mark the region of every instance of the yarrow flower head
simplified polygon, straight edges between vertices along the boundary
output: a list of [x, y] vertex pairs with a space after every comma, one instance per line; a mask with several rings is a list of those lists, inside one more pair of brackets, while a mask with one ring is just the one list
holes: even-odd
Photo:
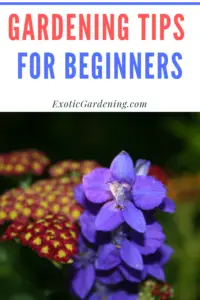
[[77, 251], [77, 245], [79, 232], [77, 227], [66, 218], [62, 216], [48, 215], [43, 219], [25, 224], [16, 221], [9, 225], [6, 231], [2, 237], [2, 240], [6, 241], [7, 240], [17, 239], [18, 241], [34, 250], [40, 256], [59, 263], [67, 263], [71, 258]]
[[24, 189], [22, 188], [18, 188], [10, 190], [3, 194], [0, 198], [0, 224], [2, 224], [6, 221], [15, 220], [22, 222], [27, 222], [28, 219], [38, 220], [50, 213], [57, 215], [58, 214], [69, 217], [68, 218], [73, 221], [76, 221], [82, 213], [83, 209], [74, 199], [74, 193], [73, 189], [74, 185], [73, 179], [67, 177], [63, 178], [40, 180], [36, 181], [35, 183], [28, 188]]
[[125, 222], [133, 229], [139, 232], [145, 232], [146, 228], [146, 223], [143, 211], [152, 210], [160, 206], [166, 197], [166, 189], [164, 185], [153, 177], [147, 175], [149, 167], [149, 163], [141, 160], [138, 161], [135, 167], [131, 158], [125, 151], [122, 151], [111, 163], [110, 169], [104, 168], [97, 168], [87, 175], [83, 177], [83, 186], [85, 194], [88, 200], [95, 203], [102, 203], [106, 202], [97, 216], [95, 224], [97, 230], [106, 231], [114, 230], [120, 225]]
[[50, 164], [50, 161], [45, 154], [37, 150], [31, 149], [30, 150], [18, 151], [11, 152], [6, 154], [0, 154], [0, 175], [9, 176], [14, 176], [28, 174], [41, 175], [46, 167], [46, 166]]
[[81, 177], [86, 174], [87, 174], [97, 167], [99, 167], [99, 164], [96, 162], [91, 160], [81, 161], [65, 160], [67, 161], [62, 161], [57, 163], [49, 168], [49, 173], [51, 176], [52, 177], [56, 178], [64, 176], [69, 175], [69, 174], [76, 175], [77, 180], [78, 182], [78, 177], [81, 182]]

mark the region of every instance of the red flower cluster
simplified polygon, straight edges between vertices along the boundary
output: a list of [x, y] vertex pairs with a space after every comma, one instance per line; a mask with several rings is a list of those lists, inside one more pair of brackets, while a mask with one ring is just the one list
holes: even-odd
[[167, 300], [172, 299], [174, 295], [173, 290], [169, 284], [165, 283], [156, 282], [152, 280], [147, 280], [144, 284], [144, 288], [142, 289], [146, 290], [147, 289], [155, 299], [160, 300]]
[[50, 213], [62, 215], [68, 217], [70, 220], [75, 221], [78, 219], [83, 210], [81, 206], [77, 204], [74, 198], [74, 194], [73, 190], [74, 184], [72, 184], [73, 179], [65, 177], [67, 178], [62, 178], [42, 180], [36, 181], [30, 188], [24, 189], [19, 188], [10, 190], [4, 194], [0, 198], [0, 224], [10, 220], [17, 220], [21, 222], [26, 222], [30, 218], [36, 220], [42, 218]]
[[157, 297], [158, 299], [163, 300], [167, 300], [172, 298], [173, 296], [173, 291], [170, 285], [169, 285], [165, 283], [156, 283], [153, 289], [152, 290], [152, 295]]
[[82, 176], [89, 173], [90, 172], [95, 168], [99, 167], [99, 164], [98, 166], [97, 162], [91, 160], [87, 161], [80, 161], [65, 160], [67, 161], [62, 161], [57, 163], [49, 168], [49, 173], [51, 176], [52, 177], [59, 177], [64, 176], [69, 173], [75, 172], [79, 174]]
[[0, 154], [0, 175], [8, 176], [12, 176], [26, 174], [30, 174], [41, 175], [46, 167], [48, 164], [49, 166], [50, 161], [46, 156], [45, 154], [36, 150], [30, 149], [32, 150], [11, 152], [6, 154]]
[[2, 237], [4, 241], [16, 239], [24, 245], [29, 247], [33, 250], [36, 251], [39, 256], [55, 261], [59, 263], [69, 263], [72, 256], [77, 253], [78, 233], [79, 235], [78, 228], [65, 217], [57, 215], [48, 215], [44, 218], [27, 224], [23, 224], [19, 222], [15, 221], [9, 226]]

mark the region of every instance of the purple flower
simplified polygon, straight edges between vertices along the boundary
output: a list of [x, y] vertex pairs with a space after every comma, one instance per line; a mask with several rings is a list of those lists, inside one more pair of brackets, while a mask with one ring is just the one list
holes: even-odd
[[[141, 210], [151, 210], [160, 205], [166, 195], [166, 190], [163, 184], [150, 176], [145, 176], [137, 175], [131, 158], [125, 151], [122, 151], [111, 163], [110, 169], [104, 168], [97, 168], [83, 178], [83, 189], [88, 200], [94, 203], [105, 203], [97, 215], [95, 223], [96, 230], [103, 231], [112, 231], [125, 222], [133, 229], [139, 232], [145, 232], [146, 228], [146, 224], [144, 216]], [[137, 164], [137, 171], [139, 174], [144, 173], [148, 166], [147, 167], [148, 162], [141, 164]]]
[[73, 290], [76, 294], [78, 296], [82, 299], [84, 299], [88, 294], [91, 290], [94, 284], [95, 280], [95, 269], [94, 264], [96, 256], [96, 253], [92, 248], [88, 248], [84, 242], [84, 241], [81, 236], [79, 239], [79, 255], [74, 256], [74, 266], [76, 270], [75, 276], [74, 277], [72, 281], [72, 286]]
[[129, 293], [123, 289], [113, 290], [103, 285], [97, 281], [95, 285], [95, 290], [88, 298], [88, 300], [100, 300], [104, 299], [109, 300], [137, 300], [138, 298], [138, 297], [137, 293]]
[[165, 281], [164, 266], [169, 260], [170, 258], [173, 253], [173, 249], [169, 246], [165, 244], [163, 244], [155, 253], [147, 256], [144, 256], [144, 262], [145, 266], [144, 267], [144, 275], [145, 277], [149, 275], [160, 281]]
[[148, 175], [151, 164], [151, 162], [143, 159], [140, 159], [136, 161], [135, 167], [135, 171], [137, 176], [146, 176]]
[[73, 290], [78, 297], [82, 299], [85, 299], [92, 289], [95, 282], [96, 278], [104, 284], [116, 284], [120, 282], [124, 279], [121, 273], [116, 268], [121, 262], [119, 252], [115, 245], [109, 244], [102, 245], [95, 248], [90, 245], [89, 247], [84, 240], [80, 235], [79, 242], [79, 254], [74, 257], [74, 266], [76, 271], [74, 277], [72, 281], [72, 286]]
[[163, 212], [170, 213], [174, 213], [176, 208], [174, 201], [169, 198], [165, 197], [159, 207], [159, 210], [160, 208]]
[[81, 231], [84, 237], [91, 243], [95, 243], [96, 239], [95, 222], [96, 217], [86, 210], [81, 214], [81, 216], [79, 218], [80, 228], [81, 226]]
[[124, 264], [122, 264], [118, 267], [121, 273], [124, 277], [124, 279], [130, 282], [137, 283], [141, 283], [141, 282], [144, 278], [144, 272], [133, 269], [128, 266]]
[[89, 212], [93, 215], [97, 215], [102, 205], [100, 204], [93, 203], [87, 200], [87, 199], [84, 192], [83, 185], [84, 184], [80, 184], [76, 186], [75, 185], [74, 192], [74, 197], [77, 202], [78, 203], [83, 207]]
[[119, 252], [115, 245], [111, 244], [106, 244], [99, 247], [97, 258], [95, 262], [95, 265], [96, 269], [101, 270], [110, 270], [114, 268], [120, 264], [121, 262], [121, 260]]
[[164, 242], [165, 236], [162, 230], [162, 226], [158, 223], [154, 221], [150, 222], [150, 224], [148, 220], [147, 228], [146, 232], [143, 234], [132, 230], [125, 227], [119, 227], [115, 234], [114, 233], [113, 243], [119, 251], [120, 256], [125, 265], [135, 270], [142, 271], [144, 266], [143, 263], [143, 259], [142, 255], [146, 255], [154, 253]]
[[84, 191], [83, 186], [84, 185], [80, 184], [76, 186], [75, 185], [74, 191], [74, 195], [75, 199], [80, 205], [84, 207], [86, 206], [86, 201], [87, 201]]
[[164, 242], [166, 238], [165, 233], [164, 235], [162, 227], [157, 221], [153, 220], [149, 221], [148, 219], [145, 233], [144, 234], [131, 230], [129, 234], [130, 237], [134, 244], [135, 244], [142, 255], [146, 255], [153, 254], [157, 249], [161, 247]]
[[121, 272], [116, 268], [108, 271], [97, 271], [97, 275], [96, 277], [98, 281], [102, 284], [107, 285], [112, 285], [121, 283], [124, 279], [124, 278]]

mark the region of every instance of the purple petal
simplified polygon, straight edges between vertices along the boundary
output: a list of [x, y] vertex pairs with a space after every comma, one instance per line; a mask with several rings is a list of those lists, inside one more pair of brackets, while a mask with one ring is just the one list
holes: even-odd
[[76, 273], [75, 277], [72, 282], [72, 286], [75, 293], [82, 299], [84, 299], [88, 294], [92, 288], [95, 278], [95, 273], [94, 266], [91, 264], [90, 264], [86, 267], [81, 269]]
[[151, 162], [143, 159], [140, 159], [136, 161], [135, 169], [137, 177], [138, 176], [146, 176], [148, 174], [151, 164]]
[[133, 188], [133, 198], [135, 202], [136, 205], [140, 208], [144, 210], [151, 210], [155, 208], [160, 205], [166, 195], [166, 189], [163, 184], [151, 176], [137, 176], [136, 181]]
[[122, 275], [118, 270], [114, 270], [112, 273], [107, 274], [109, 275], [99, 276], [98, 275], [98, 279], [101, 283], [109, 285], [117, 284], [123, 281], [124, 279]]
[[138, 299], [138, 295], [134, 294], [130, 294], [124, 291], [117, 291], [115, 292], [114, 292], [106, 298], [108, 299], [106, 300], [136, 300]]
[[151, 265], [147, 267], [148, 271], [148, 274], [156, 279], [161, 281], [165, 281], [165, 276], [163, 268], [158, 264], [153, 264], [155, 265]]
[[111, 199], [111, 195], [109, 187], [110, 186], [106, 183], [111, 181], [111, 174], [109, 169], [105, 168], [96, 168], [87, 175], [86, 174], [83, 178], [83, 186], [85, 194], [88, 200], [95, 203], [102, 203], [106, 201]]
[[84, 207], [85, 205], [86, 198], [84, 192], [83, 186], [84, 185], [80, 184], [76, 186], [75, 185], [74, 192], [74, 197], [77, 202]]
[[133, 162], [129, 154], [124, 151], [123, 150], [120, 154], [115, 157], [111, 164], [110, 169], [113, 176], [116, 180], [120, 182], [124, 182], [133, 183], [135, 179], [135, 172]]
[[124, 209], [122, 212], [125, 222], [133, 229], [137, 231], [142, 233], [145, 232], [146, 228], [146, 222], [142, 212], [138, 209], [135, 206], [132, 202], [128, 201], [126, 201]]
[[123, 275], [125, 279], [131, 282], [139, 283], [141, 280], [141, 276], [137, 270], [134, 270], [128, 267], [129, 266], [120, 265], [119, 268], [120, 271]]
[[95, 226], [96, 230], [101, 231], [111, 231], [115, 229], [124, 222], [122, 214], [122, 212], [120, 209], [116, 208], [116, 204], [115, 201], [111, 201], [111, 202], [106, 203], [100, 210], [96, 218], [95, 222]]
[[141, 255], [139, 251], [135, 245], [131, 242], [125, 239], [122, 244], [120, 249], [120, 253], [121, 257], [126, 264], [134, 269], [138, 270], [142, 270], [143, 268], [143, 260]]
[[163, 244], [160, 248], [161, 257], [160, 261], [161, 265], [163, 265], [167, 263], [171, 257], [173, 253], [174, 252], [172, 247], [168, 246], [167, 244]]
[[83, 253], [88, 251], [88, 249], [85, 243], [84, 237], [80, 234], [78, 238], [78, 244], [79, 252], [82, 252]]
[[98, 252], [98, 255], [95, 264], [96, 269], [101, 270], [109, 270], [115, 267], [120, 264], [121, 260], [120, 257], [119, 252], [115, 245], [111, 244], [107, 244], [102, 246], [101, 246]]
[[88, 298], [88, 300], [100, 300], [103, 298], [101, 296], [96, 293], [92, 293]]
[[136, 244], [142, 255], [148, 255], [154, 253], [163, 243], [165, 239], [165, 236], [162, 230], [162, 226], [157, 222], [155, 222], [147, 226], [144, 234], [133, 234], [133, 239]]
[[148, 274], [148, 266], [145, 266], [144, 264], [144, 270], [143, 268], [142, 275], [141, 276], [143, 281], [147, 278]]
[[80, 225], [81, 229], [81, 231], [84, 237], [91, 243], [95, 243], [96, 239], [95, 222], [96, 217], [88, 212], [89, 211], [84, 211], [80, 217], [79, 220]]
[[169, 199], [170, 198], [165, 197], [159, 208], [164, 212], [169, 213], [174, 213], [176, 208], [176, 206], [173, 200]]

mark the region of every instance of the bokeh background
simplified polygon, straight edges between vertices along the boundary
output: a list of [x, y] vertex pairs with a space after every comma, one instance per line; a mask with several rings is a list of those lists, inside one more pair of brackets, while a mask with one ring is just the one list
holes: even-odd
[[[54, 162], [69, 159], [79, 160], [88, 159], [94, 159], [103, 165], [108, 166], [113, 158], [122, 150], [126, 150], [134, 160], [140, 158], [149, 159], [154, 164], [164, 168], [169, 175], [169, 194], [174, 197], [177, 205], [177, 211], [175, 215], [159, 216], [167, 234], [167, 242], [175, 248], [175, 254], [166, 268], [167, 280], [175, 289], [175, 298], [179, 300], [200, 300], [200, 217], [199, 213], [200, 201], [200, 114], [168, 114], [112, 113], [101, 114], [93, 113], [88, 114], [66, 113], [62, 114], [14, 113], [0, 114], [0, 153], [31, 148], [35, 148], [44, 152]], [[15, 243], [0, 243], [0, 300], [54, 300], [71, 299], [67, 292], [67, 281], [64, 275], [49, 262], [40, 258], [32, 251]], [[0, 189], [1, 193], [11, 186], [10, 180], [0, 177]], [[53, 286], [54, 293], [51, 292]]]

